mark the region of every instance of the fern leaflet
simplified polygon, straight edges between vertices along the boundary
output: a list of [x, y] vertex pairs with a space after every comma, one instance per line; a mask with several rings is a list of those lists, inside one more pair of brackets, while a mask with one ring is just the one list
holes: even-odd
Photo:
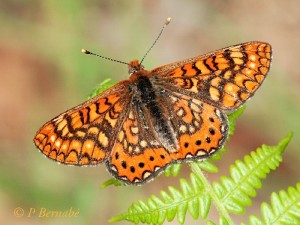
[[230, 173], [231, 177], [221, 176], [220, 182], [215, 182], [213, 185], [214, 189], [217, 194], [219, 198], [225, 206], [228, 211], [237, 214], [242, 214], [245, 210], [245, 206], [248, 206], [252, 204], [252, 201], [250, 197], [256, 196], [256, 189], [261, 188], [261, 179], [265, 178], [268, 173], [272, 170], [275, 170], [279, 165], [282, 160], [282, 154], [284, 151], [292, 136], [292, 133], [291, 133], [286, 137], [276, 146], [268, 146], [264, 145], [256, 150], [252, 152], [244, 157], [244, 161], [237, 160], [235, 164], [230, 166]]
[[[296, 187], [289, 187], [287, 191], [282, 190], [277, 193], [273, 192], [271, 195], [271, 205], [265, 202], [261, 204], [261, 211], [263, 219], [261, 219], [254, 215], [249, 216], [249, 224], [263, 224], [282, 225], [286, 224], [287, 225], [300, 225], [300, 183], [296, 183]], [[242, 225], [246, 225], [244, 222]]]

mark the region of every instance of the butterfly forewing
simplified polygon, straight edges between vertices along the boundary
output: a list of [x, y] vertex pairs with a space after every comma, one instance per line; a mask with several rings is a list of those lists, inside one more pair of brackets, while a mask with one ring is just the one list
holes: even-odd
[[268, 73], [271, 61], [271, 47], [269, 44], [260, 42], [250, 42], [226, 48], [204, 55], [154, 69], [152, 73], [156, 75], [163, 86], [173, 91], [187, 93], [214, 106], [224, 110], [231, 110], [235, 109], [241, 105], [254, 94], [257, 89], [262, 83]]
[[109, 155], [120, 127], [122, 121], [125, 116], [130, 96], [128, 93], [127, 82], [121, 82], [94, 98], [63, 113], [45, 124], [35, 135], [34, 142], [44, 155], [54, 160], [65, 164], [80, 165], [90, 165], [97, 164], [105, 160]]

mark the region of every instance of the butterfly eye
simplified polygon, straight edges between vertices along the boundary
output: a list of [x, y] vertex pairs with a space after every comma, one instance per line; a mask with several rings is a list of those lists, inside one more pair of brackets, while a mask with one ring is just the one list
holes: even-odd
[[136, 68], [131, 68], [131, 70], [130, 68], [128, 72], [129, 74], [130, 75], [131, 75], [136, 72], [137, 72]]
[[144, 67], [140, 64], [138, 60], [134, 60], [130, 62], [128, 67], [128, 71], [129, 75], [131, 75], [139, 71], [144, 70]]

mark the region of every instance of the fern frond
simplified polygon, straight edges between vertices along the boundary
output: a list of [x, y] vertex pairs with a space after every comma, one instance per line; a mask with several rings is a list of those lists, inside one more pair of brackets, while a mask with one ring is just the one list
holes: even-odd
[[244, 213], [245, 207], [251, 205], [252, 201], [250, 197], [256, 196], [256, 189], [261, 188], [261, 180], [266, 177], [270, 170], [275, 170], [279, 165], [282, 160], [282, 154], [284, 151], [292, 136], [291, 132], [287, 137], [282, 140], [277, 146], [268, 146], [264, 145], [256, 150], [252, 152], [244, 157], [244, 161], [237, 160], [234, 165], [231, 165], [230, 169], [230, 173], [231, 177], [222, 176], [220, 182], [216, 182], [212, 185], [219, 198], [225, 206], [228, 211], [233, 213], [238, 214]]
[[168, 193], [161, 190], [161, 197], [151, 196], [146, 202], [140, 201], [131, 205], [126, 213], [124, 213], [111, 219], [110, 222], [114, 222], [123, 220], [127, 220], [136, 223], [161, 224], [166, 220], [171, 221], [177, 216], [177, 219], [180, 224], [184, 223], [187, 211], [196, 219], [200, 217], [203, 219], [207, 217], [212, 200], [220, 214], [219, 224], [234, 224], [229, 215], [230, 212], [235, 213], [240, 213], [244, 212], [246, 206], [252, 203], [251, 197], [256, 196], [256, 189], [261, 187], [261, 179], [265, 178], [268, 173], [276, 168], [282, 160], [282, 154], [293, 134], [290, 134], [277, 145], [273, 147], [264, 145], [255, 152], [251, 152], [251, 154], [244, 157], [244, 161], [237, 160], [235, 164], [230, 168], [231, 177], [222, 176], [220, 182], [215, 182], [212, 187], [209, 182], [201, 171], [197, 162], [190, 164], [193, 171], [190, 176], [190, 183], [184, 179], [180, 180], [181, 191], [171, 186]]
[[152, 196], [145, 202], [140, 201], [131, 205], [128, 210], [128, 212], [115, 217], [109, 220], [110, 222], [114, 222], [123, 220], [127, 220], [136, 223], [142, 222], [140, 223], [163, 224], [164, 220], [172, 221], [177, 215], [177, 219], [180, 224], [184, 223], [187, 211], [191, 214], [194, 219], [200, 218], [206, 218], [210, 208], [211, 198], [206, 194], [204, 190], [204, 186], [202, 182], [193, 172], [190, 176], [190, 182], [188, 182], [184, 179], [180, 180], [181, 191], [171, 186], [170, 185], [168, 193], [164, 191], [160, 191], [161, 198], [155, 197], [157, 196]]
[[[300, 225], [300, 183], [296, 183], [296, 187], [289, 187], [287, 191], [283, 190], [278, 193], [273, 192], [271, 195], [271, 205], [265, 202], [261, 204], [261, 212], [263, 218], [261, 219], [254, 215], [249, 216], [249, 224], [258, 224], [287, 225]], [[246, 223], [241, 223], [244, 225]]]

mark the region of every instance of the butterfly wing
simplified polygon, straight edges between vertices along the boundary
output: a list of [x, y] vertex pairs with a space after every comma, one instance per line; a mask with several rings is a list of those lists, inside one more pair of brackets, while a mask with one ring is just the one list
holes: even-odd
[[124, 120], [121, 128], [118, 134], [114, 148], [113, 146], [111, 157], [106, 161], [106, 165], [110, 173], [116, 178], [128, 184], [141, 184], [150, 180], [164, 169], [172, 160], [170, 155], [159, 140], [158, 134], [156, 132], [150, 116], [149, 111], [144, 108], [143, 104], [138, 104], [133, 102], [129, 111]]
[[187, 94], [203, 101], [220, 109], [230, 111], [235, 109], [241, 105], [252, 96], [265, 79], [270, 67], [272, 50], [269, 44], [261, 42], [249, 42], [242, 44], [233, 46], [219, 50], [197, 57], [166, 65], [153, 70], [152, 74], [157, 77], [157, 85], [161, 85], [170, 90]]
[[205, 159], [217, 152], [223, 145], [227, 137], [228, 131], [228, 123], [227, 116], [220, 110], [211, 105], [187, 95], [169, 91], [165, 91], [170, 95], [170, 101], [166, 102], [172, 110], [172, 123], [176, 125], [177, 129], [176, 130], [180, 149], [176, 154], [172, 153], [173, 160], [178, 161], [189, 161]]
[[203, 159], [207, 158], [221, 148], [226, 138], [228, 130], [228, 124], [226, 115], [216, 108], [189, 96], [169, 91], [157, 91], [155, 104], [158, 104], [159, 118], [154, 117], [148, 110], [144, 110], [142, 104], [133, 104], [125, 120], [119, 133], [111, 156], [106, 162], [107, 168], [113, 176], [129, 184], [141, 184], [149, 181], [165, 169], [166, 166], [177, 161], [189, 161]]
[[107, 159], [115, 142], [116, 137], [126, 113], [126, 106], [131, 98], [128, 92], [128, 81], [124, 81], [119, 83], [95, 97], [63, 113], [46, 123], [36, 134], [34, 138], [35, 145], [39, 148], [42, 153], [51, 159], [65, 164], [78, 165], [92, 165], [100, 163]]

